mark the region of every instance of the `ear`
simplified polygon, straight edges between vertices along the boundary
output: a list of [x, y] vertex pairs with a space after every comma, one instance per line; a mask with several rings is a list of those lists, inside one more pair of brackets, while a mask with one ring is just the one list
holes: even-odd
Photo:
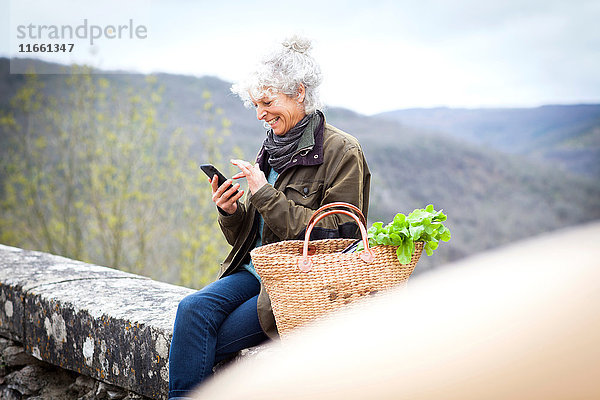
[[305, 97], [305, 86], [301, 83], [298, 87], [297, 94], [296, 98], [299, 103], [301, 103], [304, 101]]

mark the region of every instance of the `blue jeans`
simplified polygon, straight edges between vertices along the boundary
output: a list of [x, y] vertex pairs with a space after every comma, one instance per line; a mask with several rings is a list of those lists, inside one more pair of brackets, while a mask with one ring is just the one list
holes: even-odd
[[169, 357], [169, 398], [185, 396], [195, 387], [212, 374], [212, 369], [215, 364], [233, 355], [243, 349], [257, 345], [268, 339], [259, 323], [257, 311], [257, 301], [260, 285], [257, 279], [247, 270], [240, 271], [211, 283], [199, 291], [184, 298], [179, 304], [176, 316]]

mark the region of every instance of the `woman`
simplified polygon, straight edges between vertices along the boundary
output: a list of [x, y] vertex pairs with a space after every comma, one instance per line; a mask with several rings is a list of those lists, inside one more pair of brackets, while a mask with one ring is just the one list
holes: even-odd
[[[239, 184], [229, 180], [219, 187], [216, 176], [211, 180], [213, 199], [219, 211], [219, 223], [227, 240], [233, 247], [222, 265], [218, 280], [182, 300], [178, 308], [170, 353], [170, 398], [182, 396], [210, 375], [214, 364], [233, 355], [241, 349], [257, 345], [271, 337], [276, 338], [277, 332], [268, 297], [252, 264], [249, 253], [254, 247], [283, 240], [302, 239], [308, 222], [314, 210], [327, 203], [342, 201], [354, 204], [367, 214], [369, 197], [370, 173], [360, 146], [355, 138], [327, 124], [319, 106], [318, 86], [321, 82], [320, 68], [309, 54], [310, 41], [294, 37], [283, 42], [281, 48], [264, 59], [255, 73], [246, 81], [232, 86], [232, 91], [240, 96], [247, 106], [255, 106], [258, 120], [265, 122], [268, 133], [254, 165], [242, 160], [231, 160], [241, 170], [232, 179], [247, 178], [249, 192], [243, 204], [240, 200], [243, 194]], [[335, 214], [324, 219], [311, 233], [311, 240], [328, 238], [359, 237], [358, 227], [350, 217]]]

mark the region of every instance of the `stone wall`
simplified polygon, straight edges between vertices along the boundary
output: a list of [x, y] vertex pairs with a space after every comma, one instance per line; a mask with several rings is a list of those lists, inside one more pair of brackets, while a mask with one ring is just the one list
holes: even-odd
[[145, 400], [149, 398], [135, 393], [53, 365], [39, 360], [26, 353], [22, 345], [14, 341], [0, 337], [0, 400], [22, 400], [26, 399], [39, 400], [69, 400], [73, 399], [86, 400]]
[[[167, 284], [109, 268], [84, 263], [57, 256], [0, 245], [0, 329], [2, 356], [0, 367], [0, 398], [60, 398], [56, 391], [55, 397], [39, 397], [43, 393], [54, 390], [54, 383], [61, 382], [69, 390], [66, 398], [97, 399], [130, 399], [139, 398], [166, 399], [168, 388], [168, 354], [176, 308], [179, 301], [194, 290]], [[27, 389], [22, 383], [28, 376], [48, 384], [43, 387], [35, 384]]]

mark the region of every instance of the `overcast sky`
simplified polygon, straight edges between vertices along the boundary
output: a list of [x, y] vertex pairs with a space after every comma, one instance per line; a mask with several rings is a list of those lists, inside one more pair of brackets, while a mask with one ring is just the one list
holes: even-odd
[[17, 26], [66, 25], [77, 27], [84, 22], [104, 28], [132, 23], [146, 29], [146, 38], [99, 39], [92, 47], [87, 40], [55, 40], [51, 43], [77, 43], [72, 54], [45, 55], [37, 57], [64, 62], [86, 62], [101, 68], [216, 76], [229, 81], [241, 79], [263, 52], [288, 34], [298, 32], [314, 40], [314, 53], [324, 72], [322, 94], [326, 104], [345, 107], [367, 114], [402, 108], [443, 106], [458, 107], [533, 106], [544, 104], [600, 103], [600, 0], [513, 0], [491, 1], [474, 0], [354, 1], [285, 1], [123, 0], [90, 1], [86, 0], [0, 0], [3, 31], [0, 40], [0, 56], [22, 56], [17, 52], [19, 44], [36, 43], [33, 39], [18, 39]]

